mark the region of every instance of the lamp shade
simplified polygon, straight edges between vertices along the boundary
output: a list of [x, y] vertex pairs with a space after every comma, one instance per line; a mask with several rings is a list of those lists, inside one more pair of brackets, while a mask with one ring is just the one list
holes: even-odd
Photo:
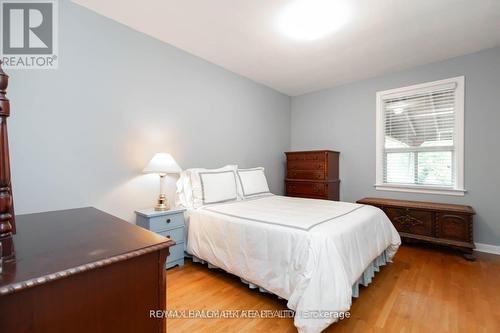
[[179, 173], [182, 171], [180, 167], [171, 155], [167, 153], [156, 153], [143, 170], [144, 173], [157, 173], [162, 174]]

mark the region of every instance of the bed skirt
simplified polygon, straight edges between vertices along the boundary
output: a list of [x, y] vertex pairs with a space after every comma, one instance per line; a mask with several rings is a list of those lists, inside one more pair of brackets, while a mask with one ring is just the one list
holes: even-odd
[[[361, 276], [354, 284], [352, 287], [352, 297], [356, 299], [359, 295], [359, 286], [362, 285], [366, 287], [371, 283], [376, 273], [380, 271], [380, 267], [385, 265], [390, 262], [387, 250], [384, 250], [381, 255], [374, 259], [365, 270]], [[243, 283], [247, 284], [250, 289], [257, 289], [261, 292], [266, 293], [272, 293], [265, 289], [245, 280], [242, 278], [240, 278]], [[189, 255], [193, 261], [198, 263], [207, 264], [209, 269], [219, 268], [193, 255]]]
[[371, 283], [375, 273], [380, 271], [380, 267], [386, 265], [390, 261], [386, 250], [384, 250], [381, 255], [374, 259], [371, 263], [365, 270], [361, 276], [354, 284], [352, 287], [352, 297], [356, 299], [359, 295], [359, 286], [362, 285], [366, 287]]

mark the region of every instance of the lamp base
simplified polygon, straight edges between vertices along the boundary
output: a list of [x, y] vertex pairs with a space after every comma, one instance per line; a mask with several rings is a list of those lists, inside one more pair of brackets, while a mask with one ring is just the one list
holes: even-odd
[[170, 209], [166, 196], [164, 194], [160, 194], [158, 201], [154, 208], [156, 212], [157, 211], [166, 211]]

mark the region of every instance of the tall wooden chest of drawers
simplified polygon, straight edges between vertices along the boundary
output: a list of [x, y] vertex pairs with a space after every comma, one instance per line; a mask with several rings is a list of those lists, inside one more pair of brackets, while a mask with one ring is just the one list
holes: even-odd
[[321, 199], [334, 200], [338, 201], [340, 196], [339, 163], [339, 152], [326, 150], [319, 151], [310, 151], [286, 152], [287, 164], [285, 187], [287, 196]]

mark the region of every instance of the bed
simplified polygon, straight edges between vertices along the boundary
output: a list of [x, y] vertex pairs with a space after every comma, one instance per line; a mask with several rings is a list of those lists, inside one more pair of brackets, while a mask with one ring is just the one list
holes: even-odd
[[401, 243], [399, 235], [385, 214], [379, 209], [371, 206], [323, 200], [286, 197], [271, 194], [267, 191], [261, 191], [256, 195], [251, 195], [235, 200], [221, 200], [208, 204], [201, 203], [198, 207], [188, 207], [188, 223], [187, 252], [196, 258], [238, 276], [244, 281], [287, 300], [288, 307], [295, 311], [294, 323], [300, 333], [319, 333], [350, 309], [352, 298], [357, 296], [359, 284], [367, 285], [379, 267], [392, 259]]

